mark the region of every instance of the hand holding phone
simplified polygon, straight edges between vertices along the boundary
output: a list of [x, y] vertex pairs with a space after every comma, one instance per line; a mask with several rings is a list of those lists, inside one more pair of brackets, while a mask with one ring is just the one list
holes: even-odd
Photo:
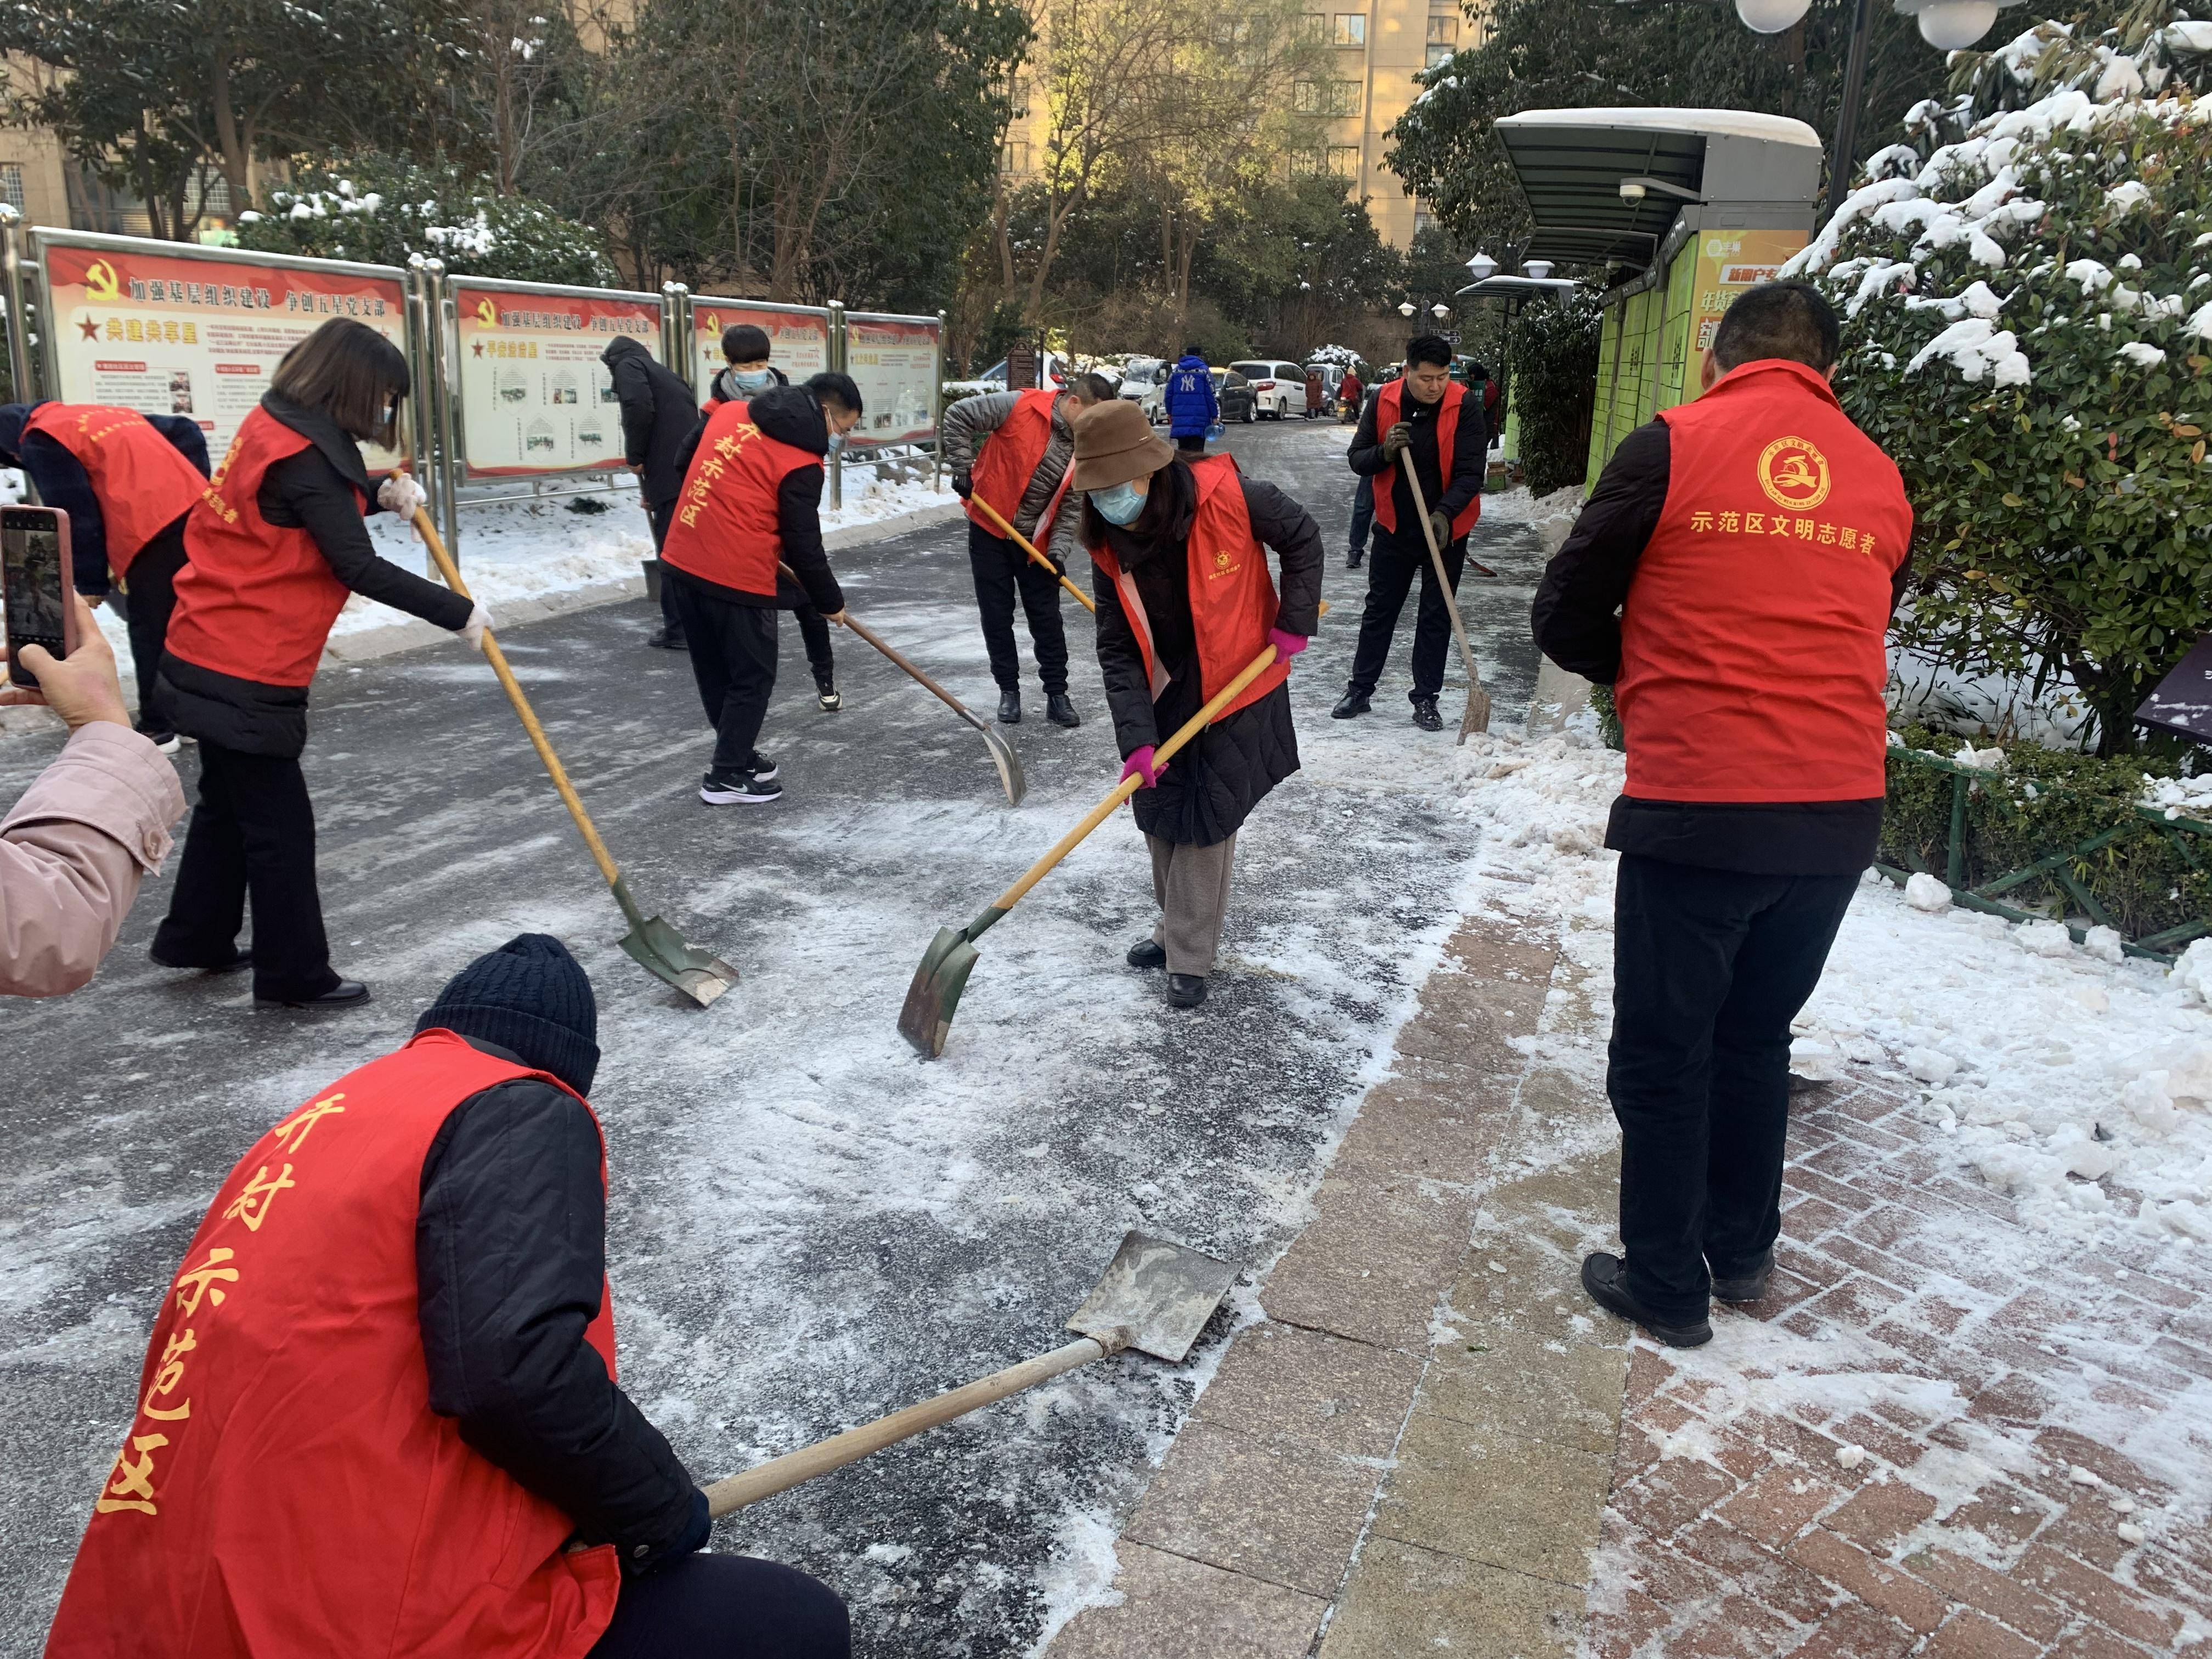
[[15, 683], [36, 690], [35, 667], [21, 655], [27, 646], [40, 646], [54, 658], [65, 658], [76, 647], [77, 607], [72, 605], [71, 554], [68, 515], [57, 508], [11, 505], [0, 510], [0, 603], [4, 603], [7, 636]]
[[18, 658], [10, 647], [0, 647], [0, 666], [9, 669], [10, 684], [0, 684], [0, 706], [44, 705], [52, 708], [71, 730], [101, 720], [130, 727], [113, 654], [82, 597], [69, 592], [66, 629], [77, 642], [66, 656], [58, 659], [36, 641], [26, 644]]

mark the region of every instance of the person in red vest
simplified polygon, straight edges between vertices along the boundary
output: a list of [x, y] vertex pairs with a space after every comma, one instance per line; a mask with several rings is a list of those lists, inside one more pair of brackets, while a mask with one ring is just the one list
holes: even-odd
[[1373, 481], [1373, 526], [1368, 586], [1352, 674], [1346, 690], [1331, 712], [1339, 720], [1365, 714], [1387, 659], [1408, 591], [1418, 576], [1420, 593], [1411, 661], [1413, 723], [1425, 732], [1442, 729], [1438, 708], [1450, 631], [1445, 598], [1439, 588], [1415, 495], [1398, 457], [1410, 453], [1454, 593], [1466, 562], [1468, 536], [1478, 519], [1487, 459], [1487, 429], [1481, 404], [1451, 378], [1452, 348], [1433, 334], [1408, 341], [1403, 375], [1383, 385], [1363, 410], [1347, 454], [1352, 471]]
[[[684, 479], [662, 554], [664, 587], [689, 640], [695, 680], [717, 744], [699, 794], [709, 805], [766, 804], [781, 799], [777, 765], [756, 747], [778, 669], [777, 610], [810, 602], [828, 621], [842, 625], [844, 600], [823, 544], [818, 514], [825, 459], [863, 414], [860, 392], [848, 375], [827, 371], [799, 387], [775, 386], [745, 400], [715, 404], [678, 457]], [[779, 575], [780, 564], [798, 577], [797, 589]]]
[[[377, 504], [407, 520], [424, 497], [404, 472], [372, 478], [358, 445], [392, 447], [410, 373], [398, 346], [353, 319], [333, 319], [289, 349], [185, 524], [188, 563], [175, 581], [177, 600], [155, 690], [155, 715], [200, 743], [200, 787], [169, 910], [149, 949], [157, 965], [225, 973], [251, 965], [257, 1004], [323, 1010], [365, 1003], [368, 988], [332, 971], [316, 882], [314, 814], [298, 760], [306, 743], [308, 691], [331, 626], [349, 595], [356, 592], [479, 641], [490, 619], [483, 607], [379, 556], [362, 520]], [[235, 944], [250, 895], [253, 925], [250, 952]]]
[[1605, 843], [1618, 853], [1614, 1011], [1607, 1088], [1622, 1133], [1620, 1224], [1625, 1257], [1593, 1253], [1582, 1278], [1594, 1300], [1677, 1346], [1710, 1340], [1709, 1297], [1753, 1304], [1766, 1292], [1779, 1226], [1791, 1022], [1814, 988], [1853, 891], [1876, 850], [1886, 788], [1887, 624], [1904, 588], [1913, 517], [1897, 466], [1845, 416], [1830, 386], [1841, 334], [1836, 314], [1815, 288], [1792, 281], [1748, 289], [1722, 316], [1704, 372], [1704, 392], [1624, 438], [1541, 583], [1532, 611], [1537, 644], [1559, 666], [1613, 687], [1626, 745], [1626, 787], [1613, 807]]
[[96, 605], [111, 593], [110, 575], [124, 585], [123, 611], [141, 701], [137, 728], [166, 752], [174, 752], [179, 740], [150, 715], [153, 690], [173, 599], [173, 580], [185, 562], [184, 524], [188, 511], [206, 487], [210, 465], [205, 441], [197, 422], [179, 416], [147, 416], [125, 408], [50, 402], [0, 406], [0, 465], [22, 467], [43, 504], [69, 514], [76, 589]]
[[945, 409], [941, 426], [942, 447], [954, 489], [968, 504], [969, 558], [987, 649], [1000, 696], [999, 721], [1018, 724], [1022, 712], [1020, 659], [1012, 628], [1016, 596], [1019, 594], [1046, 702], [1046, 718], [1062, 727], [1078, 727], [1080, 718], [1068, 693], [1068, 653], [1060, 611], [1060, 590], [1054, 573], [1030, 558], [993, 524], [975, 504], [978, 498], [1063, 567], [1075, 515], [1060, 513], [1073, 441], [1072, 422], [1079, 411], [1115, 397], [1113, 387], [1101, 375], [1078, 374], [1065, 392], [1049, 388], [984, 394], [962, 399]]
[[160, 1302], [119, 1453], [101, 1480], [48, 1638], [46, 1659], [262, 1659], [276, 1655], [464, 1659], [620, 1659], [677, 1654], [747, 1659], [846, 1659], [850, 1643], [842, 1602], [807, 1575], [767, 1561], [699, 1553], [710, 1534], [707, 1500], [666, 1441], [619, 1385], [605, 1248], [606, 1167], [603, 1135], [587, 1098], [599, 1059], [590, 981], [557, 939], [524, 933], [464, 968], [416, 1022], [412, 1041], [319, 1089], [252, 1145], [218, 1188]]
[[[1097, 648], [1124, 772], [1143, 780], [1132, 806], [1149, 849], [1160, 922], [1126, 955], [1132, 967], [1165, 969], [1170, 1005], [1190, 1008], [1205, 1001], [1228, 903], [1237, 835], [1254, 806], [1300, 764], [1287, 685], [1291, 659], [1304, 648], [1316, 624], [1324, 558], [1319, 529], [1302, 506], [1271, 484], [1243, 477], [1230, 455], [1190, 456], [1154, 435], [1137, 404], [1115, 398], [1084, 412], [1076, 422], [1072, 487], [1084, 495], [1080, 536], [1097, 568]], [[1155, 766], [1154, 750], [1271, 643], [1279, 659], [1166, 765]], [[1265, 549], [1275, 550], [1283, 572], [1279, 599], [1267, 568]]]

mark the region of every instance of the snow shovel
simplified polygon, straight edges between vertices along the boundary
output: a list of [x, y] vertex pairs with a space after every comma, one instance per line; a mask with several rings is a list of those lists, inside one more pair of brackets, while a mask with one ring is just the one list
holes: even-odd
[[[1025, 777], [1019, 759], [994, 723], [976, 715], [866, 626], [855, 620], [848, 609], [844, 619], [845, 625], [948, 706], [981, 736], [996, 766], [1011, 806], [1018, 806], [1026, 793]], [[779, 571], [796, 586], [798, 579], [788, 566], [779, 564]]]
[[1030, 542], [1018, 532], [988, 502], [971, 495], [968, 500], [981, 509], [999, 529], [1023, 550], [1029, 557], [1054, 573], [1059, 583], [1095, 616], [1096, 603]]
[[718, 1518], [1105, 1356], [1130, 1348], [1173, 1364], [1181, 1363], [1242, 1270], [1237, 1266], [1164, 1240], [1128, 1232], [1104, 1273], [1066, 1326], [1081, 1338], [1053, 1351], [705, 1486], [711, 1516]]
[[[979, 958], [975, 942], [1142, 785], [1133, 775], [1123, 780], [1017, 881], [962, 929], [940, 928], [917, 969], [899, 1016], [898, 1029], [925, 1060], [940, 1056], [963, 988]], [[1155, 751], [1156, 769], [1184, 747], [1276, 660], [1276, 648], [1272, 642]]]
[[[1412, 489], [1441, 592], [1469, 682], [1469, 691], [1456, 744], [1463, 744], [1469, 732], [1487, 732], [1491, 714], [1491, 699], [1480, 684], [1474, 659], [1426, 506], [1425, 496], [1409, 450], [1400, 450], [1400, 459]], [[1484, 575], [1495, 576], [1497, 572], [1470, 558], [1465, 562]]]
[[[660, 917], [645, 918], [583, 805], [493, 635], [486, 629], [482, 647], [543, 763], [630, 927], [618, 944], [639, 964], [705, 1008], [738, 982], [738, 971], [718, 956], [692, 945]], [[464, 598], [471, 597], [459, 572], [426, 512], [418, 507], [413, 521], [449, 586]]]

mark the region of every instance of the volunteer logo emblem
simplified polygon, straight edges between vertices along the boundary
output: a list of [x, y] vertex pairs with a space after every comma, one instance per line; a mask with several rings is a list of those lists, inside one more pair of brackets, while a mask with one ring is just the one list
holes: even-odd
[[1757, 468], [1759, 483], [1768, 497], [1778, 506], [1797, 512], [1808, 511], [1820, 505], [1829, 495], [1832, 480], [1828, 464], [1820, 450], [1805, 439], [1790, 435], [1771, 442], [1761, 453]]
[[1217, 550], [1214, 559], [1218, 569], [1225, 571], [1231, 567], [1232, 557], [1231, 552], [1225, 550]]

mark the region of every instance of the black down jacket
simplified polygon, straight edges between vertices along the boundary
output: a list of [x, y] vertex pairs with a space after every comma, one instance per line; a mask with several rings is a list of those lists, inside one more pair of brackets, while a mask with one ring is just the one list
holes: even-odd
[[621, 416], [626, 464], [641, 468], [641, 487], [644, 500], [654, 507], [673, 501], [681, 490], [684, 471], [678, 455], [702, 418], [697, 399], [683, 380], [653, 357], [642, 343], [629, 337], [617, 337], [601, 353], [601, 361], [609, 369]]
[[[1188, 538], [1195, 513], [1195, 481], [1180, 457], [1153, 477], [1152, 500], [1135, 524], [1126, 530], [1109, 526], [1085, 503], [1084, 535], [1095, 546], [1100, 537], [1138, 589], [1161, 665], [1171, 678], [1156, 702], [1152, 697], [1143, 656], [1115, 584], [1098, 575], [1094, 580], [1099, 658], [1122, 757], [1170, 735], [1204, 705], [1199, 659], [1188, 594]], [[1300, 766], [1287, 684], [1210, 727], [1173, 758], [1155, 788], [1139, 790], [1132, 799], [1137, 823], [1145, 833], [1178, 844], [1212, 846], [1237, 833], [1255, 805]], [[1255, 537], [1278, 554], [1280, 578], [1277, 627], [1309, 636], [1316, 627], [1324, 559], [1320, 530], [1300, 504], [1268, 483], [1239, 477]]]

